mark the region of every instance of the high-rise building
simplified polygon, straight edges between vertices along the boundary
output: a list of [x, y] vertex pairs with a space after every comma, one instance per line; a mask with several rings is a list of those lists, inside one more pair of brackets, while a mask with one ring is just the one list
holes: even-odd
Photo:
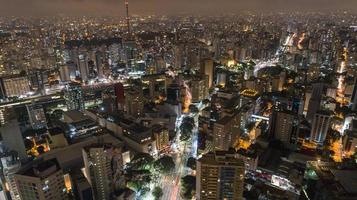
[[114, 90], [118, 107], [119, 110], [123, 110], [125, 101], [124, 88], [124, 87], [122, 83], [116, 83], [114, 86]]
[[26, 107], [28, 114], [30, 123], [33, 129], [39, 129], [44, 128], [47, 126], [47, 122], [44, 110], [42, 106], [43, 105], [33, 103], [31, 104], [26, 105]]
[[[6, 200], [21, 200], [19, 194], [18, 190], [15, 183], [14, 174], [20, 169], [21, 165], [21, 163], [16, 152], [10, 151], [11, 152], [7, 152], [3, 153], [0, 159], [0, 165], [1, 169], [0, 174], [0, 181], [3, 189], [6, 193], [5, 198], [6, 196]], [[11, 198], [8, 197], [10, 196]]]
[[208, 87], [211, 88], [213, 84], [214, 72], [214, 63], [212, 59], [204, 59], [201, 61], [200, 68], [200, 73], [208, 76]]
[[29, 81], [27, 77], [25, 76], [16, 75], [12, 76], [2, 77], [0, 80], [0, 86], [2, 98], [11, 97], [18, 97], [27, 95], [30, 91]]
[[325, 84], [323, 83], [314, 83], [313, 85], [311, 97], [309, 101], [307, 113], [307, 117], [306, 115], [307, 120], [311, 122], [315, 114], [320, 108], [322, 95], [324, 95]]
[[331, 120], [331, 116], [330, 112], [326, 111], [318, 111], [314, 116], [312, 124], [311, 132], [310, 137], [310, 141], [313, 142], [319, 143], [323, 143], [326, 137], [326, 136], [331, 124], [330, 125]]
[[167, 128], [163, 126], [159, 125], [155, 127], [153, 127], [153, 133], [156, 143], [156, 149], [160, 152], [161, 152], [169, 148], [170, 144], [169, 141], [169, 132], [168, 128]]
[[216, 122], [214, 123], [213, 130], [213, 144], [215, 149], [218, 150], [227, 150], [234, 145], [240, 133], [241, 122], [241, 118], [240, 113], [237, 113], [232, 116], [227, 115], [222, 118]]
[[351, 98], [352, 110], [352, 111], [356, 111], [357, 109], [357, 79], [356, 77], [354, 84]]
[[78, 69], [80, 73], [80, 76], [83, 82], [88, 81], [89, 76], [89, 72], [88, 59], [86, 55], [79, 55], [78, 60], [78, 65], [79, 63]]
[[289, 145], [293, 143], [294, 143], [294, 137], [295, 125], [294, 123], [296, 119], [296, 117], [294, 113], [290, 111], [275, 111], [272, 115], [272, 116], [270, 120], [270, 133], [275, 139], [279, 140], [285, 144], [285, 145]]
[[71, 83], [67, 85], [65, 90], [65, 94], [64, 94], [67, 107], [68, 110], [83, 110], [85, 109], [84, 105], [84, 101], [82, 92], [82, 88], [80, 84], [76, 83]]
[[83, 148], [82, 152], [84, 161], [85, 171], [85, 175], [88, 181], [92, 187], [93, 193], [96, 200], [106, 200], [110, 199], [110, 196], [114, 189], [115, 181], [118, 177], [121, 166], [120, 167], [121, 153], [113, 145], [109, 144], [102, 144], [98, 143]]
[[10, 116], [11, 119], [8, 119], [3, 126], [0, 127], [0, 131], [2, 142], [3, 145], [6, 150], [13, 151], [17, 152], [20, 159], [25, 160], [27, 159], [27, 155], [23, 137], [21, 132], [20, 125], [16, 117], [17, 116]]
[[21, 199], [32, 200], [50, 200], [48, 199], [64, 200], [68, 199], [67, 192], [64, 181], [64, 177], [63, 172], [58, 163], [56, 159], [45, 160], [35, 161], [30, 165], [24, 167], [17, 172], [14, 176], [17, 188]]
[[197, 102], [201, 101], [208, 96], [209, 92], [208, 81], [208, 76], [206, 75], [201, 76], [203, 77], [193, 77], [193, 79], [191, 81], [191, 87], [192, 102]]
[[220, 151], [216, 151], [203, 155], [197, 162], [196, 186], [197, 200], [233, 199], [231, 200], [242, 200], [243, 198], [244, 175], [245, 167], [244, 161], [240, 158], [237, 158], [236, 154], [232, 152]]
[[143, 113], [144, 103], [143, 99], [142, 90], [138, 91], [138, 89], [130, 89], [132, 90], [127, 90], [125, 93], [125, 107], [124, 109], [127, 114], [134, 116], [141, 116]]
[[71, 63], [67, 63], [64, 65], [59, 66], [59, 68], [60, 78], [62, 82], [70, 82], [70, 81], [75, 79], [76, 74], [75, 73], [76, 69], [75, 69], [76, 67], [74, 63], [73, 62]]
[[152, 75], [147, 75], [142, 77], [142, 82], [144, 86], [148, 88], [149, 94], [148, 94], [150, 98], [154, 98], [166, 93], [166, 76], [163, 74], [154, 74]]
[[180, 86], [179, 84], [173, 83], [171, 84], [167, 87], [167, 101], [170, 102], [179, 102], [181, 100], [181, 96], [180, 91], [181, 91]]
[[349, 155], [354, 155], [357, 151], [357, 131], [347, 130], [346, 129], [345, 134], [343, 137], [343, 150]]

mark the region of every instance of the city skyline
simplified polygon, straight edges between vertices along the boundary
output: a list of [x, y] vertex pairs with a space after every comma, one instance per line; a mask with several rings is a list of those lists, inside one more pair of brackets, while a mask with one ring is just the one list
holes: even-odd
[[[174, 15], [178, 14], [201, 15], [211, 15], [234, 14], [247, 11], [260, 13], [283, 12], [320, 12], [343, 11], [349, 11], [356, 14], [357, 2], [353, 0], [345, 0], [341, 1], [335, 0], [267, 0], [253, 0], [249, 1], [245, 0], [225, 0], [224, 2], [217, 0], [196, 0], [192, 1], [188, 0], [173, 0], [169, 1], [163, 0], [151, 0], [147, 1], [137, 0], [130, 0], [131, 10], [131, 14], [138, 15]], [[100, 1], [96, 0], [31, 0], [33, 1], [19, 0], [10, 1], [8, 0], [1, 0], [0, 16], [48, 16], [59, 15], [80, 16], [84, 15], [89, 16], [125, 16], [124, 0], [104, 0]]]
[[357, 2], [330, 0], [224, 0], [121, 0], [28, 0], [0, 1], [0, 200], [263, 200], [357, 200], [357, 97]]

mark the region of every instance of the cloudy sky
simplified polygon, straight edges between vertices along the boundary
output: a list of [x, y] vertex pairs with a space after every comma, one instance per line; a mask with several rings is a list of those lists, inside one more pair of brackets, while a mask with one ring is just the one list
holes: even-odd
[[[212, 14], [223, 13], [239, 12], [243, 10], [269, 11], [306, 10], [345, 10], [345, 9], [357, 11], [357, 0], [129, 0], [131, 14], [165, 14], [188, 13]], [[57, 14], [84, 15], [124, 15], [124, 0], [0, 0], [0, 15], [53, 15]]]

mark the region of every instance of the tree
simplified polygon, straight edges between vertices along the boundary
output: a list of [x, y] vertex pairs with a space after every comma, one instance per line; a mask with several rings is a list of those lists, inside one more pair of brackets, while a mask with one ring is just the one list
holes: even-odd
[[202, 102], [202, 104], [207, 105], [211, 102], [210, 101], [209, 99], [204, 99]]
[[58, 120], [62, 119], [63, 117], [64, 111], [60, 109], [57, 109], [53, 111], [52, 114], [53, 119]]
[[150, 154], [144, 153], [139, 153], [135, 155], [129, 164], [129, 168], [138, 170], [139, 169], [149, 169], [151, 168], [154, 161], [154, 159]]
[[341, 134], [337, 131], [333, 129], [329, 129], [327, 135], [326, 140], [329, 139], [330, 139], [334, 142], [340, 139], [341, 138]]
[[196, 159], [192, 157], [189, 157], [187, 161], [187, 167], [191, 168], [192, 170], [196, 170]]
[[199, 109], [197, 108], [198, 107], [192, 104], [189, 106], [189, 109], [192, 114], [193, 113], [198, 113], [199, 111]]
[[175, 164], [172, 157], [168, 156], [164, 156], [154, 162], [154, 168], [158, 171], [162, 173], [166, 173], [166, 174], [170, 172], [175, 168]]
[[152, 192], [153, 197], [154, 195], [155, 200], [159, 200], [163, 195], [163, 193], [162, 188], [157, 186], [157, 187], [154, 188]]
[[188, 175], [184, 177], [182, 177], [181, 182], [182, 191], [181, 195], [186, 199], [192, 199], [193, 196], [195, 192], [196, 188], [196, 177], [194, 176]]
[[41, 145], [37, 147], [37, 151], [40, 155], [41, 154], [45, 153], [45, 149], [44, 146]]
[[191, 117], [185, 117], [185, 119], [184, 117], [180, 126], [181, 135], [180, 138], [181, 141], [185, 141], [189, 140], [190, 136], [191, 137], [194, 126], [194, 119]]
[[145, 192], [145, 188], [147, 188], [150, 183], [152, 179], [151, 177], [152, 175], [150, 171], [148, 170], [132, 170], [128, 169], [125, 175], [127, 180], [129, 180], [127, 184], [127, 186], [136, 192]]

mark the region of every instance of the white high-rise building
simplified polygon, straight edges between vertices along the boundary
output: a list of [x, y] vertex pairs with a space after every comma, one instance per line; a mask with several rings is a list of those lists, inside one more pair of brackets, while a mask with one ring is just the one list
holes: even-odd
[[313, 119], [311, 132], [310, 139], [311, 142], [322, 143], [323, 143], [326, 138], [327, 133], [329, 129], [331, 120], [331, 114], [327, 112], [322, 111], [318, 111], [314, 116]]
[[110, 195], [113, 191], [116, 184], [116, 180], [119, 180], [120, 173], [122, 160], [119, 148], [117, 148], [110, 144], [93, 144], [93, 145], [85, 147], [82, 151], [84, 161], [85, 171], [84, 169], [85, 175], [92, 188], [94, 196], [96, 200], [106, 200], [110, 199]]
[[21, 200], [47, 200], [51, 199], [62, 200], [68, 200], [67, 191], [64, 181], [64, 177], [63, 172], [58, 163], [56, 159], [52, 159], [44, 161], [36, 161], [29, 167], [25, 167], [19, 170], [14, 176], [16, 184]]

